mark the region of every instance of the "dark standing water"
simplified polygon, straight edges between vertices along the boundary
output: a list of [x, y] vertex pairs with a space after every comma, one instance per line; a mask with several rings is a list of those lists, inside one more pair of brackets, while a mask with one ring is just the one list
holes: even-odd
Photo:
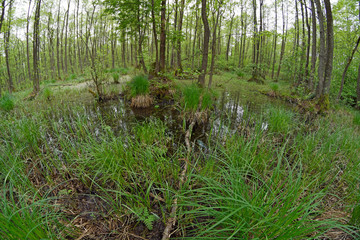
[[[85, 106], [87, 114], [91, 118], [100, 114], [105, 123], [112, 128], [116, 136], [126, 133], [129, 133], [134, 125], [152, 119], [160, 119], [166, 126], [168, 136], [176, 141], [182, 141], [184, 137], [184, 120], [180, 113], [181, 108], [177, 103], [165, 102], [161, 103], [154, 107], [143, 109], [138, 109], [132, 108], [122, 99]], [[282, 105], [283, 103], [279, 101], [267, 98], [264, 105], [264, 99], [259, 99], [258, 101], [241, 99], [239, 92], [230, 93], [224, 91], [218, 98], [214, 107], [210, 115], [209, 121], [205, 124], [196, 126], [193, 131], [192, 138], [201, 147], [205, 147], [210, 135], [215, 138], [220, 137], [224, 134], [235, 132], [240, 124], [249, 124], [250, 121], [254, 122], [254, 116], [261, 113], [265, 106], [270, 103], [273, 105]], [[267, 123], [262, 123], [263, 128], [267, 127]]]

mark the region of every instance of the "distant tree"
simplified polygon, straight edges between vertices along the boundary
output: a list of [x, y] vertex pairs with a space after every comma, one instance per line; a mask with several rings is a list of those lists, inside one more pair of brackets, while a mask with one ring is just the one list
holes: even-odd
[[38, 0], [34, 3], [36, 4], [35, 13], [34, 25], [33, 42], [33, 75], [34, 73], [33, 82], [33, 93], [36, 94], [40, 91], [40, 83], [39, 62], [40, 34], [40, 16], [41, 0]]
[[201, 71], [198, 79], [198, 83], [203, 87], [205, 86], [205, 78], [207, 70], [208, 60], [208, 52], [209, 46], [210, 30], [207, 15], [207, 0], [203, 0], [201, 1], [202, 3], [201, 14], [204, 28], [203, 49], [202, 60]]

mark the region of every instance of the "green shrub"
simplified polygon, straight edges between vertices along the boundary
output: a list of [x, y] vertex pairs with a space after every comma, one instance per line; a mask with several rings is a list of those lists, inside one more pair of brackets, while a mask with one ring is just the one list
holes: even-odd
[[148, 93], [149, 91], [149, 84], [148, 77], [144, 75], [140, 75], [136, 76], [131, 80], [129, 84], [131, 93], [131, 96], [144, 95]]
[[120, 78], [119, 73], [115, 72], [113, 73], [112, 74], [112, 78], [113, 76], [114, 83], [119, 83], [119, 76]]
[[50, 100], [53, 96], [53, 92], [50, 88], [46, 87], [45, 89], [44, 87], [43, 93], [43, 97], [48, 100]]
[[13, 97], [8, 93], [5, 93], [0, 99], [0, 108], [5, 111], [11, 111], [13, 109], [15, 105]]
[[354, 124], [360, 126], [360, 113], [358, 112], [357, 111], [354, 115], [353, 122]]
[[245, 73], [240, 69], [236, 69], [235, 72], [236, 75], [241, 78], [245, 76]]
[[117, 71], [121, 74], [119, 75], [127, 75], [129, 71], [129, 69], [127, 68], [119, 68], [119, 71]]
[[191, 110], [195, 111], [197, 109], [199, 102], [200, 96], [202, 96], [202, 101], [201, 110], [203, 110], [207, 108], [211, 108], [214, 103], [215, 93], [210, 90], [204, 89], [195, 84], [193, 84], [183, 88], [183, 98], [184, 96], [183, 103], [186, 110]]
[[271, 90], [275, 92], [278, 92], [279, 88], [279, 85], [276, 83], [271, 83], [270, 86]]

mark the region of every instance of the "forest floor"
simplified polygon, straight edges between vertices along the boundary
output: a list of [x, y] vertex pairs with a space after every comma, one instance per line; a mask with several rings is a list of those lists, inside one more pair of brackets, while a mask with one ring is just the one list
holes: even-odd
[[[162, 239], [165, 228], [170, 225], [171, 238], [210, 239], [356, 239], [360, 220], [360, 194], [358, 182], [360, 178], [360, 114], [349, 108], [337, 105], [324, 115], [299, 111], [297, 106], [278, 98], [267, 96], [292, 95], [289, 84], [268, 82], [263, 85], [249, 82], [239, 78], [233, 73], [223, 73], [215, 76], [213, 85], [217, 96], [212, 109], [198, 115], [207, 116], [204, 122], [191, 125], [184, 110], [184, 89], [196, 80], [175, 80], [179, 96], [175, 100], [155, 103], [150, 109], [134, 109], [120, 95], [125, 83], [131, 79], [131, 75], [123, 77], [120, 84], [105, 84], [104, 93], [119, 95], [117, 99], [101, 103], [96, 102], [88, 89], [92, 85], [85, 77], [64, 82], [53, 82], [41, 86], [43, 90], [34, 101], [22, 101], [32, 89], [15, 93], [15, 109], [9, 112], [0, 111], [0, 178], [2, 184], [0, 207], [0, 236], [5, 239]], [[175, 224], [168, 224], [175, 219]]]

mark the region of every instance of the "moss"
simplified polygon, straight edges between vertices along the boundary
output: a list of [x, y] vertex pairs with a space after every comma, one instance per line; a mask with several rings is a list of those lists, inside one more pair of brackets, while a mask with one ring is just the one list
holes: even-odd
[[329, 95], [328, 94], [324, 94], [320, 96], [317, 103], [318, 104], [319, 112], [320, 113], [328, 111], [330, 107]]

